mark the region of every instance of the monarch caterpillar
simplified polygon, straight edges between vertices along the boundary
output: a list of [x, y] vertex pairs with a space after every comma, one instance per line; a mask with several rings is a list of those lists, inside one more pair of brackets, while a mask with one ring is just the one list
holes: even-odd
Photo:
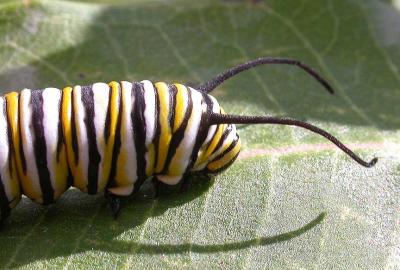
[[149, 81], [98, 83], [88, 86], [67, 87], [62, 90], [51, 88], [36, 90], [23, 89], [20, 93], [12, 92], [0, 98], [0, 200], [0, 215], [2, 223], [9, 216], [11, 209], [17, 205], [23, 194], [36, 202], [46, 205], [52, 203], [71, 186], [77, 187], [82, 191], [90, 194], [105, 193], [115, 217], [121, 208], [119, 198], [136, 192], [147, 178], [152, 177], [159, 188], [163, 185], [178, 185], [185, 186], [191, 173], [196, 172], [215, 174], [225, 169], [233, 163], [240, 151], [240, 140], [234, 124], [274, 124], [298, 126], [324, 136], [360, 164], [366, 167], [372, 167], [377, 161], [377, 157], [368, 162], [364, 161], [329, 133], [313, 125], [295, 119], [264, 116], [243, 116], [226, 114], [213, 96], [208, 94], [220, 84], [241, 72], [265, 64], [280, 64], [295, 65], [308, 73], [318, 81], [333, 95], [332, 87], [310, 67], [296, 60], [281, 58], [271, 58], [263, 57], [239, 65], [225, 71], [196, 89], [181, 84], [153, 83]]

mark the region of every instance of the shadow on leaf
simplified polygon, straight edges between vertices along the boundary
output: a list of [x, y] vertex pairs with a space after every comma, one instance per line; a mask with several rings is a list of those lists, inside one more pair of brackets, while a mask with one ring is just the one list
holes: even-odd
[[135, 253], [164, 254], [176, 254], [188, 252], [203, 253], [224, 252], [243, 249], [251, 247], [270, 245], [290, 240], [310, 230], [319, 224], [324, 220], [327, 213], [323, 212], [307, 224], [300, 228], [289, 232], [269, 237], [261, 237], [245, 241], [221, 244], [209, 245], [202, 245], [189, 243], [178, 245], [153, 245], [130, 242], [114, 241], [112, 246], [117, 248], [107, 251], [130, 253], [131, 250], [135, 250]]
[[[142, 224], [149, 218], [164, 214], [167, 210], [178, 207], [203, 197], [213, 182], [209, 177], [196, 176], [193, 180], [192, 187], [186, 192], [182, 194], [173, 193], [164, 195], [157, 199], [146, 199], [144, 195], [135, 196], [126, 200], [120, 216], [117, 220], [112, 219], [110, 210], [101, 196], [90, 196], [77, 190], [71, 190], [54, 205], [47, 207], [38, 206], [30, 201], [26, 200], [13, 212], [11, 224], [6, 225], [1, 234], [2, 239], [13, 239], [22, 230], [25, 234], [15, 240], [19, 244], [15, 246], [9, 241], [9, 245], [3, 244], [2, 254], [8, 254], [7, 258], [15, 256], [9, 267], [22, 266], [38, 260], [62, 257], [93, 250], [125, 254], [176, 254], [188, 252], [205, 253], [224, 252], [243, 249], [251, 247], [269, 245], [293, 239], [310, 230], [322, 222], [327, 214], [323, 212], [313, 220], [302, 227], [292, 231], [269, 237], [262, 237], [238, 242], [210, 245], [202, 245], [194, 243], [176, 244], [160, 244], [154, 245], [114, 239]], [[147, 209], [152, 209], [151, 213]]]

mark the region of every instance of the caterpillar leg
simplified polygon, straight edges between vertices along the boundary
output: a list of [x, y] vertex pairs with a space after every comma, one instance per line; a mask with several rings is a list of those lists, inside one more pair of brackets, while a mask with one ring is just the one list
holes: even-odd
[[175, 178], [174, 181], [166, 181], [166, 179], [170, 180], [168, 176], [159, 175], [155, 177], [154, 177], [152, 181], [153, 182], [154, 194], [153, 198], [156, 198], [164, 194], [170, 194], [181, 190], [183, 180], [185, 180], [180, 176], [176, 182]]
[[187, 192], [191, 186], [192, 184], [192, 179], [193, 179], [192, 175], [186, 174], [182, 179], [179, 184], [179, 192], [182, 193]]
[[152, 181], [153, 185], [154, 193], [152, 197], [154, 198], [154, 199], [159, 197], [161, 194], [165, 194], [169, 193], [170, 189], [171, 186], [160, 181], [157, 177], [153, 177]]
[[121, 204], [121, 197], [116, 195], [109, 192], [106, 192], [105, 194], [105, 198], [106, 198], [112, 212], [113, 218], [116, 219], [117, 219], [122, 207]]
[[188, 174], [180, 178], [179, 182], [175, 184], [176, 183], [170, 184], [166, 184], [165, 181], [162, 181], [156, 177], [154, 177], [152, 181], [154, 190], [154, 194], [153, 198], [156, 198], [163, 194], [169, 194], [174, 192], [178, 192], [182, 193], [187, 191], [190, 187], [192, 183], [192, 179], [191, 175]]

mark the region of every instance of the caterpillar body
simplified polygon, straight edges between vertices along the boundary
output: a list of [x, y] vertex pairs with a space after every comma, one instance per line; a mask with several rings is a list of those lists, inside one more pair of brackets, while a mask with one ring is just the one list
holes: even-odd
[[262, 64], [293, 64], [303, 69], [324, 85], [329, 91], [333, 92], [329, 84], [310, 68], [295, 60], [280, 58], [259, 58], [231, 68], [196, 89], [181, 84], [153, 83], [149, 81], [98, 83], [88, 86], [67, 87], [63, 89], [47, 88], [40, 90], [25, 89], [20, 92], [11, 92], [0, 98], [0, 203], [1, 221], [5, 220], [24, 194], [35, 202], [46, 205], [55, 202], [71, 185], [89, 194], [104, 193], [108, 195], [113, 212], [117, 214], [120, 208], [119, 197], [128, 196], [136, 192], [147, 178], [153, 177], [155, 182], [170, 185], [182, 184], [192, 172], [214, 174], [222, 171], [232, 164], [239, 153], [241, 144], [235, 125], [243, 123], [292, 125], [302, 127], [326, 137], [362, 165], [369, 167], [376, 163], [376, 158], [368, 162], [362, 160], [331, 135], [325, 131], [307, 123], [292, 119], [261, 116], [238, 116], [226, 114], [215, 98], [208, 94], [221, 83], [240, 72]]

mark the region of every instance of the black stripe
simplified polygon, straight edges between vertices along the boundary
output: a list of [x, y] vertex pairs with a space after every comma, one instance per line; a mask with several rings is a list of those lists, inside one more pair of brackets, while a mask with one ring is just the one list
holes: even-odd
[[125, 109], [123, 105], [122, 98], [122, 89], [118, 91], [119, 99], [119, 106], [117, 123], [115, 133], [115, 138], [114, 142], [112, 158], [111, 165], [109, 180], [108, 179], [107, 187], [114, 187], [116, 182], [115, 183], [115, 178], [116, 174], [118, 157], [120, 152], [121, 142], [121, 129], [122, 115]]
[[81, 92], [82, 93], [81, 98], [83, 105], [85, 109], [85, 116], [84, 121], [87, 133], [88, 145], [89, 160], [88, 167], [88, 183], [87, 187], [88, 191], [88, 194], [96, 194], [98, 186], [98, 175], [99, 165], [101, 158], [97, 148], [96, 131], [94, 122], [95, 114], [94, 102], [92, 86], [83, 86]]
[[218, 169], [213, 171], [214, 170], [209, 170], [206, 166], [203, 171], [206, 173], [212, 174], [216, 174], [221, 172], [228, 168], [237, 158], [240, 152], [238, 152], [229, 162], [222, 167]]
[[8, 117], [7, 112], [7, 99], [4, 98], [4, 100], [3, 115], [5, 116], [7, 123], [7, 136], [9, 148], [9, 151], [7, 159], [8, 159], [9, 168], [10, 178], [16, 177], [17, 178], [18, 178], [18, 174], [14, 176], [13, 175], [13, 160], [15, 151], [15, 147], [12, 138], [12, 133], [11, 129], [10, 120]]
[[32, 90], [31, 93], [32, 117], [31, 120], [35, 137], [33, 143], [36, 165], [38, 172], [39, 177], [39, 181], [42, 193], [43, 200], [43, 204], [46, 205], [52, 203], [54, 199], [54, 190], [52, 186], [50, 177], [50, 173], [47, 166], [47, 147], [46, 140], [44, 132], [43, 120], [44, 114], [42, 90]]
[[[173, 135], [171, 140], [166, 159], [164, 168], [162, 172], [162, 174], [168, 174], [168, 169], [172, 159], [175, 154], [178, 147], [180, 143], [183, 139], [185, 135], [186, 128], [188, 124], [188, 122], [193, 110], [193, 104], [191, 95], [190, 91], [187, 92], [188, 96], [188, 103], [184, 118], [181, 125], [180, 126]], [[170, 109], [175, 110], [176, 103], [172, 108], [170, 106]], [[176, 98], [176, 91], [175, 93], [174, 92]], [[177, 91], [176, 87], [175, 90]]]
[[67, 178], [66, 189], [67, 189], [73, 185], [74, 180], [73, 175], [69, 167], [68, 168], [68, 173]]
[[[4, 186], [3, 187], [2, 178], [0, 174], [0, 222], [4, 220], [9, 214], [11, 209], [9, 205], [8, 197], [7, 197]], [[11, 180], [10, 178], [9, 180]]]
[[109, 96], [107, 108], [107, 112], [105, 121], [104, 134], [105, 143], [106, 143], [107, 145], [110, 134], [111, 124], [111, 103], [112, 91], [112, 87], [109, 87]]
[[237, 139], [232, 141], [232, 142], [223, 152], [218, 155], [209, 163], [214, 162], [222, 158], [234, 148], [237, 144], [239, 140], [238, 141], [238, 137]]
[[146, 158], [145, 160], [146, 147], [145, 143], [146, 137], [146, 125], [145, 120], [144, 113], [146, 106], [144, 95], [144, 89], [142, 84], [134, 81], [131, 95], [134, 100], [134, 108], [132, 108], [131, 115], [132, 126], [133, 136], [137, 157], [137, 179], [134, 185], [134, 192], [138, 191], [143, 183], [146, 179]]
[[233, 126], [229, 124], [222, 135], [216, 146], [214, 150], [211, 154], [211, 155], [220, 150], [218, 149], [222, 147], [224, 142], [232, 130]]
[[218, 132], [218, 127], [219, 127], [217, 124], [213, 134], [210, 139], [206, 146], [205, 145], [205, 149], [209, 149], [207, 148], [209, 147], [216, 136]]
[[64, 140], [62, 126], [62, 107], [63, 95], [61, 95], [61, 99], [58, 104], [58, 110], [59, 114], [58, 121], [58, 131], [57, 151], [56, 159], [57, 163], [58, 163], [60, 159], [60, 156], [63, 144], [64, 144]]
[[202, 114], [200, 123], [194, 147], [193, 148], [189, 163], [187, 167], [186, 172], [187, 172], [192, 169], [197, 159], [200, 149], [207, 137], [209, 128], [210, 127], [209, 122], [210, 115], [212, 114], [212, 109], [213, 105], [212, 101], [207, 94], [201, 92], [202, 96], [202, 102], [206, 102], [206, 111]]
[[26, 160], [24, 154], [22, 137], [21, 132], [21, 124], [22, 120], [21, 118], [22, 114], [21, 113], [22, 107], [21, 103], [22, 104], [20, 95], [19, 94], [18, 103], [18, 113], [19, 117], [18, 118], [18, 131], [19, 143], [19, 152], [21, 160], [21, 163], [24, 175], [26, 174]]
[[157, 166], [158, 157], [159, 153], [159, 144], [161, 132], [161, 126], [159, 116], [161, 114], [160, 109], [160, 102], [157, 89], [153, 84], [154, 91], [155, 95], [155, 133], [153, 139], [154, 148], [155, 152], [154, 159], [154, 168], [158, 167]]
[[[220, 125], [216, 125], [216, 127], [214, 133], [211, 138], [207, 145], [207, 149], [208, 148], [216, 136], [218, 132], [219, 126]], [[211, 101], [211, 99], [207, 96], [211, 103], [211, 107], [213, 103], [213, 101]], [[214, 112], [212, 111], [212, 107], [209, 115], [213, 114]], [[221, 108], [220, 106], [219, 112], [221, 115]]]
[[[75, 111], [75, 107], [74, 88], [71, 92], [71, 132], [72, 148], [74, 153], [75, 165], [77, 166], [79, 163], [79, 147], [78, 143], [76, 126]], [[64, 135], [67, 136], [67, 134]]]
[[168, 121], [170, 125], [171, 133], [173, 128], [174, 124], [175, 114], [176, 98], [177, 92], [178, 91], [175, 85], [168, 85], [169, 99], [169, 110]]

